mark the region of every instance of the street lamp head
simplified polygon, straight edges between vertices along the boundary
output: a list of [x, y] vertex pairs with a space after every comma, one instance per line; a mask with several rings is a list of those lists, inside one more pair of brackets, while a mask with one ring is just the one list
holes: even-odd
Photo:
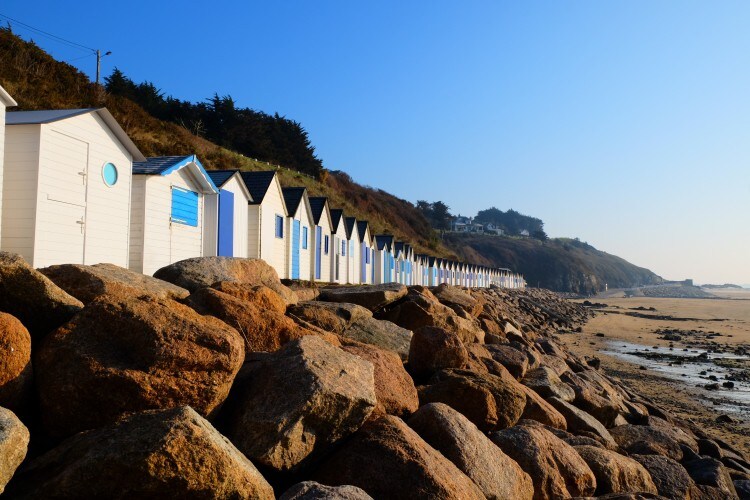
[[110, 51], [108, 51], [103, 55], [107, 56], [112, 54], [112, 52]]

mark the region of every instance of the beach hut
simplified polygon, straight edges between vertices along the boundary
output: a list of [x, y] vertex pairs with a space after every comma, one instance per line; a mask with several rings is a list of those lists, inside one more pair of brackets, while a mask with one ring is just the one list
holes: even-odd
[[404, 242], [395, 242], [393, 247], [394, 269], [394, 281], [401, 284], [405, 284], [405, 261]]
[[331, 261], [330, 257], [331, 249], [331, 229], [332, 223], [327, 197], [309, 197], [310, 203], [312, 209], [313, 221], [315, 225], [314, 237], [312, 278], [314, 281], [327, 282], [331, 280]]
[[394, 250], [394, 237], [391, 235], [375, 235], [375, 257], [374, 261], [375, 267], [374, 280], [374, 284], [390, 283], [394, 281], [394, 274], [395, 262], [393, 254]]
[[337, 283], [348, 283], [348, 256], [349, 256], [344, 217], [342, 209], [330, 209], [332, 226], [331, 231], [333, 242], [333, 246], [331, 254], [331, 281]]
[[6, 108], [18, 105], [2, 86], [0, 86], [0, 236], [2, 229], [1, 227], [2, 219], [3, 170], [4, 171], [3, 165], [5, 134]]
[[206, 220], [217, 221], [206, 225], [206, 233], [204, 255], [210, 256], [214, 255], [230, 257], [241, 257], [246, 258], [248, 254], [248, 204], [253, 200], [242, 178], [239, 170], [210, 170], [206, 172], [220, 192], [213, 195], [206, 195]]
[[286, 272], [289, 277], [296, 280], [302, 279], [308, 280], [310, 275], [311, 255], [310, 233], [313, 226], [312, 219], [312, 213], [306, 188], [302, 187], [282, 188], [283, 195], [288, 214], [286, 228], [287, 236], [286, 240], [287, 244], [286, 258], [289, 267]]
[[369, 226], [369, 222], [361, 220], [357, 222], [357, 229], [359, 238], [360, 250], [360, 263], [361, 267], [360, 274], [360, 282], [364, 284], [370, 284], [374, 283], [374, 267], [373, 263], [374, 255], [374, 248], [373, 241]]
[[1, 238], [0, 249], [19, 254], [35, 268], [64, 263], [91, 264], [106, 262], [124, 267], [128, 266], [132, 168], [133, 162], [146, 159], [106, 108], [43, 111], [6, 112], [5, 123]]
[[346, 238], [348, 247], [346, 260], [347, 264], [347, 283], [352, 284], [357, 284], [361, 283], [360, 269], [361, 267], [361, 253], [359, 250], [359, 230], [357, 224], [356, 218], [352, 217], [346, 217], [344, 221], [346, 232]]
[[133, 176], [130, 243], [130, 268], [135, 271], [150, 275], [162, 267], [189, 258], [204, 256], [209, 244], [206, 239], [215, 244], [217, 218], [215, 211], [206, 218], [206, 196], [217, 195], [219, 191], [195, 155], [152, 157], [133, 164]]
[[289, 278], [287, 261], [286, 226], [287, 211], [278, 174], [274, 171], [243, 172], [240, 174], [252, 198], [252, 202], [248, 205], [248, 257], [261, 259], [273, 267], [281, 279]]

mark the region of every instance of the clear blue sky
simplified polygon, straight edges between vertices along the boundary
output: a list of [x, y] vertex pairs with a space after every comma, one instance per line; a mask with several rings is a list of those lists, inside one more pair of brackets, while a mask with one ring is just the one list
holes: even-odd
[[[182, 2], [167, 6], [160, 2], [39, 2], [5, 0], [0, 13], [87, 46], [114, 52], [102, 62], [105, 76], [115, 65], [136, 81], [148, 80], [180, 99], [201, 100], [214, 93], [231, 94], [239, 105], [285, 115], [303, 123], [327, 168], [347, 171], [359, 182], [382, 188], [408, 200], [443, 200], [457, 213], [472, 215], [486, 207], [511, 208], [543, 219], [550, 236], [574, 236], [669, 278], [693, 277], [699, 282], [750, 282], [750, 29], [750, 3], [674, 1], [418, 2], [285, 1], [281, 2]], [[15, 27], [62, 61], [86, 56], [85, 52]], [[71, 63], [92, 75], [95, 58], [85, 57]]]

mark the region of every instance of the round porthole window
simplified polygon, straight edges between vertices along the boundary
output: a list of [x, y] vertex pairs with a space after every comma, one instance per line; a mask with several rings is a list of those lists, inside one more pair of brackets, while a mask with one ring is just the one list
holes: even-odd
[[118, 173], [117, 169], [114, 164], [110, 163], [105, 163], [103, 167], [102, 172], [103, 179], [106, 185], [111, 187], [115, 185], [118, 179]]

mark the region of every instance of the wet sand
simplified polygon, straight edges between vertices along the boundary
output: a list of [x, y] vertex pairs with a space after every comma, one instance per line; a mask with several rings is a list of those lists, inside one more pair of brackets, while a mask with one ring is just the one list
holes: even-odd
[[[572, 351], [582, 355], [597, 355], [601, 360], [601, 366], [608, 374], [620, 378], [634, 390], [649, 397], [670, 410], [679, 417], [691, 420], [712, 433], [750, 453], [750, 380], [737, 383], [734, 389], [725, 389], [720, 386], [728, 375], [718, 367], [711, 368], [714, 358], [742, 356], [745, 346], [750, 353], [750, 290], [712, 290], [722, 299], [675, 299], [638, 297], [589, 299], [607, 305], [577, 333], [558, 335]], [[671, 367], [669, 361], [635, 357], [624, 354], [633, 352], [641, 347], [641, 354], [661, 353], [667, 356], [696, 356], [707, 349], [710, 359], [702, 364], [686, 363]], [[655, 332], [665, 329], [683, 332], [678, 340], [660, 339], [664, 335]], [[716, 377], [721, 390], [708, 390], [704, 388], [711, 375]], [[716, 423], [716, 417], [723, 414], [730, 415], [736, 423]], [[750, 358], [737, 374], [750, 373]]]

